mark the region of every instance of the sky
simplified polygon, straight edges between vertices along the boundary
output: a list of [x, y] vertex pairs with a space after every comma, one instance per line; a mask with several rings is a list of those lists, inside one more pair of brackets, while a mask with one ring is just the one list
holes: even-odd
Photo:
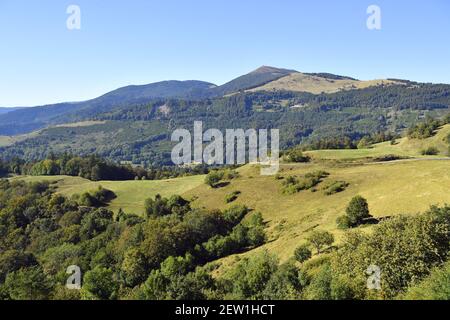
[[[313, 1], [287, 0], [119, 0], [112, 1], [88, 0], [42, 0], [38, 1], [20, 0], [0, 0], [0, 107], [32, 106], [67, 101], [77, 101], [90, 99], [122, 86], [133, 84], [144, 84], [165, 80], [201, 80], [221, 84], [264, 65], [286, 68], [306, 72], [328, 72], [362, 79], [399, 78], [425, 82], [450, 83], [450, 0], [409, 1], [403, 0], [317, 0]], [[368, 5], [377, 5], [381, 11], [381, 30], [371, 30], [366, 26]], [[80, 29], [67, 29], [67, 9], [71, 4], [80, 7]]]

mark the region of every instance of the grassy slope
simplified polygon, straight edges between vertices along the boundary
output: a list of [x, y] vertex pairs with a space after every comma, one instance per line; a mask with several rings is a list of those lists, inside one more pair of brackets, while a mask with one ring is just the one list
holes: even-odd
[[100, 185], [115, 192], [118, 197], [110, 203], [109, 208], [116, 212], [121, 208], [128, 213], [134, 213], [141, 214], [145, 211], [143, 206], [145, 199], [153, 197], [157, 194], [167, 197], [177, 193], [181, 195], [203, 183], [204, 176], [193, 176], [167, 180], [153, 181], [104, 181], [94, 182], [78, 177], [59, 176], [45, 177], [39, 176], [37, 177], [21, 177], [19, 178], [28, 181], [40, 181], [44, 180], [53, 181], [57, 181], [58, 192], [68, 196], [94, 190]]
[[304, 92], [309, 92], [315, 94], [319, 94], [323, 92], [328, 93], [334, 93], [342, 90], [361, 89], [373, 86], [395, 84], [396, 82], [389, 80], [378, 80], [360, 81], [347, 79], [337, 80], [333, 80], [301, 73], [294, 73], [261, 86], [247, 91], [271, 91], [286, 90]]
[[391, 145], [390, 142], [385, 142], [373, 145], [370, 149], [346, 150], [320, 150], [308, 152], [313, 158], [338, 160], [347, 159], [354, 159], [368, 157], [374, 157], [391, 154], [410, 157], [423, 158], [420, 151], [431, 146], [435, 147], [441, 152], [437, 157], [447, 156], [449, 147], [445, 140], [450, 133], [450, 125], [446, 125], [439, 130], [438, 130], [435, 136], [423, 140], [403, 138], [397, 140], [396, 145]]
[[320, 190], [314, 193], [310, 191], [303, 191], [293, 195], [285, 195], [281, 193], [281, 181], [277, 181], [272, 177], [260, 176], [256, 168], [245, 167], [241, 169], [242, 177], [234, 181], [229, 185], [220, 189], [214, 189], [201, 185], [187, 193], [199, 197], [194, 203], [210, 208], [225, 207], [224, 200], [225, 195], [235, 190], [242, 191], [236, 203], [241, 203], [261, 212], [268, 223], [268, 229], [271, 241], [265, 247], [274, 252], [284, 261], [292, 256], [294, 250], [303, 240], [308, 231], [316, 226], [322, 229], [332, 231], [339, 239], [341, 232], [336, 229], [335, 221], [338, 216], [343, 214], [347, 205], [352, 197], [359, 194], [368, 199], [371, 212], [375, 217], [380, 217], [403, 213], [414, 213], [426, 210], [432, 204], [450, 203], [450, 194], [447, 190], [450, 186], [450, 173], [448, 169], [450, 161], [410, 161], [404, 162], [347, 166], [339, 167], [325, 164], [287, 165], [282, 166], [282, 175], [300, 175], [313, 170], [323, 169], [332, 174], [322, 184], [328, 180], [344, 180], [351, 185], [343, 192], [328, 197]]

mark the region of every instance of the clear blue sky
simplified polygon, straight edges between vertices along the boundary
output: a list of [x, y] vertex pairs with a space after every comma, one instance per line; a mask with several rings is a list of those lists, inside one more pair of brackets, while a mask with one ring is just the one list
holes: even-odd
[[[410, 1], [402, 0], [345, 0], [341, 1], [261, 0], [123, 0], [110, 1], [90, 0], [42, 0], [38, 1], [20, 0], [0, 0], [0, 106], [24, 106], [89, 99], [121, 86], [132, 84], [142, 84], [171, 79], [198, 79], [220, 84], [263, 65], [289, 68], [307, 72], [328, 72], [366, 79], [393, 77], [428, 82], [450, 82], [450, 2], [446, 0]], [[378, 5], [382, 11], [382, 30], [372, 32], [366, 28], [366, 8], [372, 4]], [[66, 27], [66, 9], [71, 3], [81, 7], [81, 30], [69, 31]]]

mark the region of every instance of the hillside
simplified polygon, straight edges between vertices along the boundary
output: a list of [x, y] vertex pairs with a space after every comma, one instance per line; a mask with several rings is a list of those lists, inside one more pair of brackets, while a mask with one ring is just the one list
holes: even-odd
[[[447, 190], [450, 183], [450, 175], [448, 169], [450, 161], [431, 160], [429, 161], [412, 161], [354, 165], [348, 164], [337, 165], [331, 162], [306, 164], [282, 164], [280, 176], [300, 176], [316, 170], [325, 170], [331, 174], [318, 187], [317, 193], [307, 190], [291, 195], [282, 194], [281, 180], [277, 180], [272, 176], [260, 176], [258, 167], [246, 166], [238, 170], [242, 176], [223, 188], [213, 189], [203, 184], [204, 176], [198, 176], [161, 181], [92, 182], [83, 179], [70, 177], [28, 177], [25, 181], [35, 181], [44, 180], [57, 181], [58, 192], [70, 196], [75, 194], [94, 190], [100, 185], [115, 192], [118, 197], [111, 202], [110, 207], [115, 213], [120, 208], [129, 213], [143, 214], [144, 201], [158, 193], [164, 196], [179, 194], [188, 199], [195, 199], [193, 206], [210, 209], [223, 209], [235, 204], [244, 204], [256, 211], [261, 212], [266, 223], [270, 241], [257, 251], [265, 248], [274, 253], [283, 261], [289, 259], [297, 246], [303, 242], [308, 232], [315, 228], [331, 231], [339, 240], [342, 233], [336, 226], [336, 218], [343, 214], [348, 203], [352, 197], [359, 194], [368, 200], [371, 214], [378, 218], [406, 213], [414, 214], [426, 210], [430, 205], [450, 203], [450, 195]], [[350, 184], [345, 191], [327, 197], [321, 189], [331, 181], [344, 181]], [[226, 204], [224, 200], [226, 195], [237, 190], [241, 192], [237, 200], [231, 204]], [[233, 262], [235, 257], [231, 256], [223, 261], [225, 265]]]
[[18, 108], [14, 107], [9, 108], [7, 107], [0, 107], [0, 114], [5, 114], [10, 112], [15, 111], [19, 109], [20, 109], [20, 107], [16, 107]]
[[144, 213], [144, 203], [145, 199], [153, 197], [158, 194], [164, 197], [168, 197], [175, 194], [182, 195], [197, 187], [203, 183], [204, 176], [200, 175], [173, 179], [153, 181], [105, 181], [93, 182], [89, 180], [78, 177], [60, 176], [32, 176], [11, 178], [13, 180], [17, 179], [29, 182], [42, 181], [48, 181], [55, 184], [59, 193], [70, 197], [75, 194], [79, 194], [95, 190], [100, 186], [113, 191], [118, 196], [109, 205], [110, 209], [116, 212], [121, 208], [128, 213], [133, 213], [141, 215]]
[[[201, 175], [158, 181], [105, 181], [93, 182], [77, 177], [56, 176], [52, 177], [23, 177], [13, 178], [28, 181], [46, 180], [56, 182], [57, 191], [67, 196], [95, 190], [100, 185], [115, 192], [117, 196], [108, 206], [116, 213], [121, 208], [128, 213], [142, 214], [144, 210], [144, 201], [158, 194], [166, 197], [177, 194], [191, 200], [194, 207], [210, 209], [225, 209], [236, 204], [242, 204], [262, 213], [271, 240], [263, 247], [276, 254], [284, 261], [291, 257], [296, 247], [303, 242], [308, 231], [318, 228], [331, 231], [339, 240], [343, 232], [337, 229], [336, 218], [343, 214], [350, 199], [356, 195], [361, 195], [368, 200], [370, 212], [373, 216], [378, 218], [406, 213], [413, 214], [424, 211], [432, 205], [441, 205], [450, 202], [450, 194], [447, 189], [450, 185], [449, 158], [443, 155], [435, 156], [420, 156], [420, 149], [432, 146], [443, 148], [449, 145], [443, 141], [450, 133], [450, 124], [437, 131], [435, 136], [422, 140], [403, 138], [397, 144], [392, 146], [388, 143], [376, 144], [372, 148], [363, 150], [324, 150], [308, 152], [316, 160], [307, 164], [282, 163], [278, 179], [273, 176], [260, 176], [258, 166], [246, 165], [238, 169], [240, 177], [232, 180], [230, 184], [220, 188], [212, 188], [203, 183], [205, 176]], [[316, 187], [316, 191], [307, 190], [292, 194], [282, 194], [282, 177], [295, 176], [300, 177], [310, 172], [319, 170], [325, 171], [330, 174]], [[342, 181], [348, 183], [348, 187], [343, 191], [330, 195], [325, 194], [324, 188], [333, 181]], [[421, 158], [386, 162], [373, 162], [369, 157], [377, 157], [388, 154]], [[241, 191], [237, 199], [229, 205], [224, 201], [225, 197], [233, 191]], [[233, 256], [224, 260], [225, 265], [233, 261]]]
[[[56, 176], [16, 176], [0, 182], [0, 197], [5, 206], [1, 209], [7, 237], [0, 238], [1, 245], [10, 251], [2, 252], [3, 261], [9, 261], [9, 256], [27, 258], [18, 251], [12, 252], [10, 239], [16, 234], [25, 237], [31, 229], [29, 240], [21, 246], [39, 259], [39, 267], [28, 267], [26, 271], [46, 272], [53, 279], [69, 265], [80, 265], [89, 275], [100, 273], [102, 281], [109, 281], [120, 294], [120, 299], [189, 299], [195, 291], [201, 299], [238, 297], [251, 298], [248, 294], [233, 290], [248, 276], [270, 274], [258, 280], [267, 295], [275, 282], [276, 287], [269, 297], [280, 298], [279, 287], [283, 298], [310, 299], [331, 298], [316, 290], [317, 282], [334, 290], [333, 279], [349, 274], [349, 281], [344, 283], [345, 295], [330, 296], [334, 299], [395, 299], [408, 292], [409, 288], [427, 281], [429, 275], [440, 271], [447, 259], [449, 215], [450, 187], [449, 158], [426, 157], [419, 159], [377, 162], [360, 155], [353, 155], [356, 160], [316, 158], [310, 163], [282, 163], [277, 176], [261, 176], [258, 165], [246, 165], [237, 169], [239, 174], [213, 187], [206, 184], [204, 175], [156, 181], [137, 180], [129, 181], [91, 181], [78, 177]], [[337, 226], [337, 221], [359, 194], [368, 206], [369, 219], [347, 231]], [[388, 151], [417, 153], [419, 148], [437, 145], [450, 129], [448, 125], [439, 129], [433, 137], [420, 141], [402, 141]], [[366, 271], [370, 263], [383, 269], [382, 291], [368, 291]], [[1, 273], [10, 287], [11, 276], [24, 271], [14, 264]], [[54, 291], [63, 297], [84, 298], [76, 292], [74, 297], [56, 283]], [[113, 272], [125, 275], [120, 290]], [[312, 236], [319, 236], [328, 242], [317, 245]], [[305, 285], [291, 288], [291, 283], [302, 281], [305, 276]], [[85, 276], [82, 290], [86, 290], [90, 276]], [[163, 285], [153, 286], [154, 279], [164, 281]], [[293, 180], [300, 189], [288, 188]], [[24, 221], [26, 227], [10, 228]], [[381, 150], [384, 146], [376, 145], [372, 148]], [[408, 274], [407, 284], [402, 279]], [[37, 182], [50, 181], [50, 185]], [[112, 190], [117, 198], [111, 197]]]
[[450, 125], [446, 125], [438, 130], [434, 136], [424, 139], [412, 139], [405, 137], [396, 140], [396, 142], [393, 146], [390, 141], [372, 145], [368, 148], [360, 149], [338, 150], [320, 150], [306, 152], [316, 159], [339, 160], [345, 160], [363, 158], [370, 158], [379, 157], [387, 155], [396, 155], [401, 157], [422, 158], [430, 158], [430, 156], [426, 156], [422, 155], [422, 151], [430, 147], [434, 147], [438, 150], [438, 154], [432, 157], [440, 158], [449, 156], [449, 146], [447, 138], [450, 134]]
[[49, 125], [71, 122], [75, 119], [89, 118], [103, 112], [107, 112], [122, 105], [127, 105], [145, 102], [157, 98], [168, 98], [185, 97], [194, 92], [207, 90], [215, 85], [199, 81], [165, 81], [147, 85], [123, 87], [91, 100], [80, 102], [68, 103], [64, 103], [28, 108], [24, 108], [1, 115], [0, 116], [0, 135], [13, 135], [26, 133], [43, 128]]
[[326, 93], [332, 93], [344, 90], [348, 90], [363, 89], [372, 86], [378, 86], [398, 84], [400, 83], [392, 80], [379, 80], [361, 81], [346, 77], [342, 77], [336, 76], [332, 77], [321, 74], [308, 74], [296, 72], [288, 75], [279, 79], [249, 90], [250, 91], [277, 91], [282, 90], [302, 92], [307, 92], [315, 94]]

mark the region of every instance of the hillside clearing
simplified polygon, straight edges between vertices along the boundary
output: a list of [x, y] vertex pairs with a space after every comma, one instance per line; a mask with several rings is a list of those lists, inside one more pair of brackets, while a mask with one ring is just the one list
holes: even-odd
[[94, 182], [79, 177], [57, 176], [36, 176], [18, 177], [12, 179], [21, 179], [29, 182], [38, 181], [55, 181], [58, 192], [69, 197], [75, 194], [79, 194], [97, 189], [100, 186], [113, 191], [118, 196], [109, 204], [109, 208], [116, 213], [121, 207], [126, 213], [144, 214], [144, 201], [148, 198], [153, 197], [157, 194], [167, 197], [176, 194], [182, 195], [194, 188], [203, 183], [204, 176], [198, 175], [173, 179], [152, 181], [148, 180], [144, 181], [102, 181]]
[[[406, 137], [396, 140], [396, 145], [391, 145], [390, 141], [376, 144], [366, 149], [350, 149], [328, 150], [318, 150], [305, 152], [316, 159], [339, 160], [378, 157], [388, 155], [394, 155], [406, 157], [423, 158], [441, 158], [448, 155], [449, 150], [449, 146], [446, 141], [448, 135], [450, 135], [450, 125], [446, 125], [437, 131], [435, 135], [429, 138], [423, 139], [410, 139]], [[421, 151], [429, 147], [435, 147], [439, 152], [439, 154], [435, 156], [422, 156]]]

